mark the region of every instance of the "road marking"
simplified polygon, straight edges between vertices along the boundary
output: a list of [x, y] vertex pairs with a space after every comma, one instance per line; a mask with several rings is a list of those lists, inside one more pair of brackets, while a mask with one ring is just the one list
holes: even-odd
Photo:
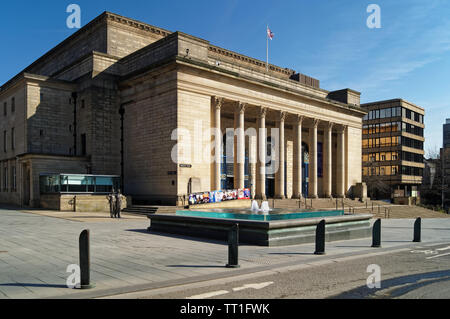
[[444, 256], [449, 255], [450, 255], [450, 253], [444, 253], [446, 254], [437, 255], [429, 257], [425, 258], [427, 259], [430, 259]]
[[247, 289], [255, 289], [257, 290], [262, 289], [273, 284], [275, 282], [263, 282], [265, 283], [253, 284], [247, 284], [241, 287], [233, 288], [233, 291], [239, 291]]
[[218, 291], [207, 293], [196, 295], [189, 297], [185, 298], [188, 299], [204, 299], [212, 297], [229, 293], [230, 292], [223, 290], [219, 290], [221, 291]]
[[442, 251], [449, 250], [450, 248], [450, 246], [444, 248], [440, 248], [436, 249], [438, 251]]

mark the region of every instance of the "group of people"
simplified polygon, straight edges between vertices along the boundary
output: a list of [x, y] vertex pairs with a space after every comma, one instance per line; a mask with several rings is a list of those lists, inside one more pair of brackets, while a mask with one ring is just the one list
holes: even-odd
[[121, 212], [122, 200], [122, 196], [120, 191], [119, 189], [116, 193], [114, 188], [112, 192], [108, 197], [110, 208], [110, 212], [111, 218], [121, 218], [120, 214]]

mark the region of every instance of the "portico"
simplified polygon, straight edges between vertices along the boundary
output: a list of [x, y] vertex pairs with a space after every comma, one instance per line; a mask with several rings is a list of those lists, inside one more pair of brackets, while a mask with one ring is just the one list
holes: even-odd
[[[346, 171], [345, 158], [347, 135], [346, 124], [324, 118], [316, 118], [306, 114], [285, 111], [266, 106], [231, 100], [220, 96], [213, 96], [211, 99], [214, 112], [213, 128], [221, 131], [221, 138], [214, 138], [215, 147], [214, 158], [214, 190], [224, 189], [225, 184], [223, 178], [224, 158], [232, 162], [233, 171], [226, 173], [234, 178], [233, 188], [251, 188], [255, 199], [280, 198], [318, 198], [345, 197], [347, 186], [345, 182]], [[230, 123], [235, 131], [233, 142], [233, 148], [223, 146], [223, 142], [228, 140], [224, 136]], [[267, 194], [267, 184], [270, 180], [269, 175], [275, 178], [275, 188], [273, 194]], [[256, 159], [250, 161], [248, 154], [252, 153], [252, 148], [256, 149]], [[233, 154], [227, 154], [226, 150], [234, 149]], [[257, 169], [250, 169], [253, 163]]]

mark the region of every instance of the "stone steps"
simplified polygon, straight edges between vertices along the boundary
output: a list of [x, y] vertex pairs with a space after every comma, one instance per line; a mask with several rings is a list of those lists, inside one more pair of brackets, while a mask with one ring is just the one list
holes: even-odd
[[121, 211], [127, 213], [142, 215], [163, 214], [173, 214], [180, 208], [175, 206], [153, 206], [137, 205], [133, 205], [129, 207], [128, 207]]

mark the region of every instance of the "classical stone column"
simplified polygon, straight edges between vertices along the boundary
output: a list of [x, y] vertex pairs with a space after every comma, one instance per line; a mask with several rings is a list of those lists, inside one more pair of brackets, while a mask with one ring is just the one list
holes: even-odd
[[332, 197], [332, 133], [333, 123], [329, 122], [326, 126], [324, 133], [324, 150], [323, 148], [324, 153], [323, 184], [323, 188], [325, 197], [330, 198]]
[[345, 137], [344, 133], [345, 133], [346, 126], [339, 126], [337, 129], [337, 162], [336, 187], [337, 197], [344, 198], [346, 190], [345, 189]]
[[234, 155], [235, 167], [234, 175], [235, 183], [235, 188], [243, 189], [245, 185], [245, 125], [244, 116], [247, 103], [237, 102], [235, 113], [235, 157]]
[[216, 130], [215, 141], [215, 155], [214, 178], [214, 190], [221, 190], [221, 174], [222, 152], [222, 144], [221, 121], [221, 108], [223, 104], [223, 98], [213, 97], [213, 104], [215, 113], [214, 122], [214, 129]]
[[266, 121], [267, 107], [261, 107], [259, 112], [258, 119], [258, 148], [257, 175], [257, 179], [256, 198], [258, 199], [267, 200], [266, 191], [266, 165], [267, 143], [267, 137], [265, 119]]
[[279, 133], [279, 144], [278, 167], [278, 171], [277, 175], [278, 177], [277, 181], [276, 194], [277, 199], [285, 199], [285, 168], [284, 164], [285, 160], [285, 151], [284, 132], [285, 120], [286, 116], [286, 112], [281, 111], [279, 115], [278, 125]]
[[319, 123], [319, 119], [313, 119], [313, 125], [309, 129], [309, 138], [310, 142], [309, 153], [309, 198], [318, 198], [318, 173], [317, 150], [317, 128]]
[[300, 199], [302, 198], [302, 164], [303, 160], [302, 153], [302, 123], [305, 116], [297, 115], [296, 120], [295, 130], [294, 145], [294, 163], [293, 167], [294, 173], [293, 198]]

